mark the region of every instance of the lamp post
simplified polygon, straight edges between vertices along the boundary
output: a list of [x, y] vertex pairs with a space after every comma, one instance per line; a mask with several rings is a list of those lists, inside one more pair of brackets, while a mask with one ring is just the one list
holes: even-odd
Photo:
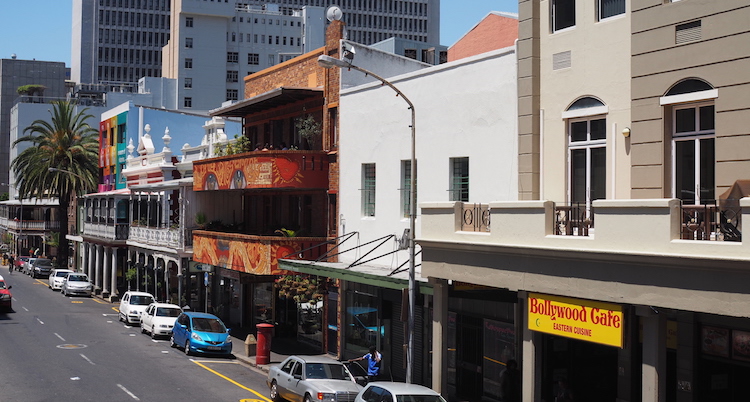
[[[411, 112], [411, 156], [410, 201], [409, 257], [410, 255], [408, 288], [409, 298], [408, 321], [407, 320], [408, 333], [406, 383], [412, 383], [412, 379], [414, 363], [414, 333], [416, 298], [415, 261], [415, 231], [416, 209], [416, 159], [415, 150], [416, 146], [415, 119], [415, 108], [411, 101], [395, 86], [390, 82], [384, 78], [363, 68], [353, 65], [349, 62], [324, 55], [318, 56], [318, 63], [321, 67], [328, 68], [336, 67], [344, 69], [353, 69], [375, 78], [395, 91], [397, 95], [403, 98]], [[354, 52], [348, 52], [349, 55], [353, 58]]]

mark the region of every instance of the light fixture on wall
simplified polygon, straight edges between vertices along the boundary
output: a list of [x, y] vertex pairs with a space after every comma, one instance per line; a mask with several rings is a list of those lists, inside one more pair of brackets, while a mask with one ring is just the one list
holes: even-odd
[[629, 137], [631, 133], [631, 129], [629, 127], [625, 127], [622, 131], [623, 136], [627, 138]]

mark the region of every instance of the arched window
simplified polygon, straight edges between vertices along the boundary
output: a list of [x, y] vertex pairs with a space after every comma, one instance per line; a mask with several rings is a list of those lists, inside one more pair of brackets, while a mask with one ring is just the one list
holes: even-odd
[[591, 204], [594, 200], [606, 198], [606, 115], [609, 108], [601, 101], [593, 97], [582, 97], [572, 103], [564, 113], [563, 118], [567, 121], [568, 137], [569, 184], [568, 188], [569, 200], [572, 207], [579, 206], [586, 209], [586, 216], [590, 215]]

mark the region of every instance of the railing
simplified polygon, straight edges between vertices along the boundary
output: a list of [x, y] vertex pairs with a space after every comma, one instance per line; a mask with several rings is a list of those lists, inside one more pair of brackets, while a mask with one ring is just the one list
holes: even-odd
[[129, 224], [119, 224], [111, 225], [88, 223], [84, 223], [84, 227], [83, 234], [87, 236], [91, 236], [109, 240], [127, 240], [129, 233]]
[[490, 210], [488, 204], [463, 204], [462, 209], [462, 222], [461, 229], [462, 231], [485, 232], [490, 232]]
[[182, 248], [180, 232], [179, 228], [155, 228], [139, 226], [131, 226], [129, 240], [140, 241], [150, 244], [157, 245], [161, 245], [174, 248]]
[[719, 241], [741, 241], [742, 236], [741, 231], [741, 210], [739, 206], [721, 208], [715, 205], [681, 205], [681, 229], [680, 238], [686, 240]]
[[575, 204], [573, 205], [556, 205], [554, 213], [554, 234], [558, 235], [579, 236], [589, 236], [590, 232], [594, 227], [594, 215], [593, 208], [589, 214], [585, 204]]
[[61, 224], [57, 221], [39, 221], [27, 220], [19, 221], [14, 219], [0, 218], [0, 227], [14, 230], [45, 231], [50, 231], [59, 230]]

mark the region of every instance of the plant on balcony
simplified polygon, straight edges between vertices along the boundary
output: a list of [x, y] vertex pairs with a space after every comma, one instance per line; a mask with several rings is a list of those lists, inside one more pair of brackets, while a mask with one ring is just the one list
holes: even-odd
[[295, 118], [294, 123], [298, 133], [302, 139], [303, 139], [307, 142], [309, 149], [316, 149], [322, 133], [322, 125], [315, 118], [312, 114], [308, 114], [303, 117]]
[[292, 298], [297, 303], [307, 303], [314, 305], [321, 301], [324, 297], [326, 286], [325, 280], [314, 276], [302, 275], [284, 275], [276, 279], [274, 286], [278, 291], [279, 298], [284, 299]]
[[249, 138], [243, 135], [235, 134], [234, 139], [235, 137], [235, 149], [236, 153], [240, 153], [249, 152], [253, 150], [251, 143]]
[[205, 229], [206, 226], [208, 221], [206, 216], [205, 213], [199, 212], [197, 212], [195, 218], [195, 222], [197, 226], [201, 229]]
[[34, 95], [42, 96], [46, 88], [44, 85], [31, 84], [25, 85], [17, 87], [17, 92], [19, 95], [36, 96]]
[[273, 233], [280, 234], [284, 237], [295, 237], [297, 236], [299, 231], [295, 231], [290, 229], [282, 228], [278, 229]]

